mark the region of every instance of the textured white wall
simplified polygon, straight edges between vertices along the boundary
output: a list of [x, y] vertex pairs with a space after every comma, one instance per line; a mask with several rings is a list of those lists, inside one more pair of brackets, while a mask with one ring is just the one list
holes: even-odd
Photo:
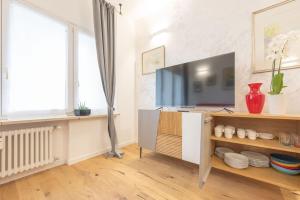
[[[264, 83], [262, 90], [266, 93], [270, 82], [270, 73], [256, 74], [251, 74], [251, 41], [252, 31], [251, 20], [252, 12], [281, 1], [277, 0], [254, 0], [250, 1], [240, 0], [229, 0], [225, 1], [213, 0], [166, 0], [162, 1], [154, 0], [141, 0], [137, 6], [136, 11], [136, 31], [137, 57], [139, 62], [143, 51], [162, 45], [166, 45], [166, 65], [169, 66], [181, 63], [213, 56], [234, 51], [236, 52], [236, 104], [237, 110], [246, 111], [244, 96], [248, 91], [247, 83], [258, 81]], [[141, 62], [137, 64], [136, 82], [137, 90], [136, 95], [138, 100], [137, 105], [138, 108], [152, 108], [155, 104], [155, 74], [141, 76]], [[297, 102], [300, 97], [300, 88], [296, 81], [300, 79], [300, 70], [286, 70], [286, 85], [288, 85], [284, 92], [288, 95], [289, 101], [288, 113], [300, 113], [300, 107]]]

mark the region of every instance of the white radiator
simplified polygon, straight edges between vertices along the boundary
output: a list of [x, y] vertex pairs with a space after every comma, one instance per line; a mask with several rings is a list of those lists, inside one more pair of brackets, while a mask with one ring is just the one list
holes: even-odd
[[40, 127], [38, 128], [22, 129], [18, 130], [8, 131], [4, 131], [0, 132], [0, 177], [5, 177], [9, 176], [28, 170], [48, 164], [54, 161], [52, 150], [52, 134], [55, 127]]

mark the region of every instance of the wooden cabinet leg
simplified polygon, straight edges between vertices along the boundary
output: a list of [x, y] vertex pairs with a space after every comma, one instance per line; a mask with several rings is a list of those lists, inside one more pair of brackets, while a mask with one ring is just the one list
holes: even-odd
[[142, 147], [140, 147], [140, 160], [142, 157]]

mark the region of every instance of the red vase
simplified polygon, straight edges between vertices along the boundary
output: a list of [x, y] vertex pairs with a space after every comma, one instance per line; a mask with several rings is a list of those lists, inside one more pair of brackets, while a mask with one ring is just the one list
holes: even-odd
[[258, 114], [261, 113], [265, 102], [265, 96], [262, 92], [261, 94], [260, 88], [262, 84], [263, 83], [252, 83], [247, 85], [250, 87], [250, 91], [246, 96], [246, 102], [248, 109], [250, 113]]

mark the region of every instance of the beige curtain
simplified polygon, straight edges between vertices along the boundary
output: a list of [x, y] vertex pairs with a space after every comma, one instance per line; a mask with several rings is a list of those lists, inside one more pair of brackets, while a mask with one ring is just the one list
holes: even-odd
[[114, 111], [115, 84], [115, 9], [113, 8], [115, 7], [103, 0], [93, 0], [94, 29], [95, 33], [97, 53], [98, 63], [101, 76], [103, 89], [105, 94], [108, 108], [108, 130], [112, 149], [110, 153], [111, 156], [122, 158], [122, 154], [116, 151], [116, 143], [117, 139], [113, 113]]

